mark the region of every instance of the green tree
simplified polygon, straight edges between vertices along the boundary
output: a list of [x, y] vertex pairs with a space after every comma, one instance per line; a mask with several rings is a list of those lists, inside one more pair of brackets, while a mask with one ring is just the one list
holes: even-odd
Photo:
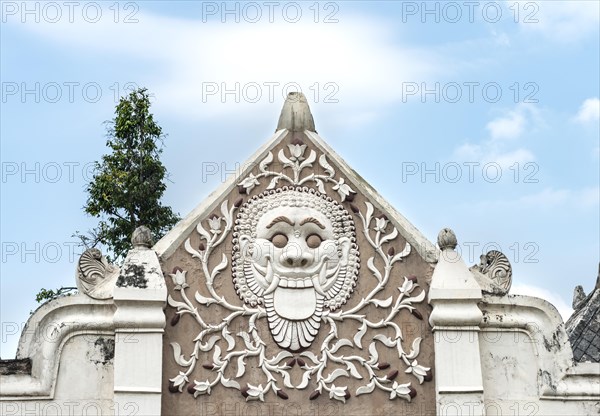
[[95, 173], [87, 188], [88, 198], [84, 208], [85, 212], [100, 219], [99, 225], [84, 237], [80, 236], [84, 244], [93, 246], [99, 243], [103, 245], [110, 261], [121, 262], [131, 247], [130, 237], [137, 226], [145, 225], [152, 231], [155, 241], [161, 238], [180, 218], [169, 207], [163, 206], [160, 201], [166, 187], [165, 183], [167, 172], [160, 159], [164, 137], [162, 129], [155, 121], [150, 111], [151, 102], [147, 89], [142, 88], [131, 92], [127, 97], [122, 97], [116, 108], [114, 119], [108, 123], [106, 146], [112, 151], [103, 156], [101, 161], [95, 163]]
[[[86, 248], [93, 247], [100, 243], [104, 246], [109, 261], [121, 263], [131, 246], [131, 235], [138, 226], [145, 225], [151, 230], [155, 241], [161, 238], [180, 218], [168, 207], [161, 205], [160, 200], [166, 188], [165, 179], [168, 172], [160, 160], [164, 136], [161, 127], [155, 122], [150, 110], [150, 98], [146, 88], [141, 88], [131, 92], [128, 96], [120, 99], [115, 111], [116, 117], [107, 123], [107, 146], [112, 152], [103, 156], [101, 162], [95, 162], [95, 174], [86, 188], [88, 195], [84, 210], [88, 214], [100, 219], [98, 226], [84, 234], [76, 231], [75, 236], [79, 237]], [[39, 303], [72, 293], [76, 287], [62, 287], [55, 290], [41, 289], [35, 297]]]

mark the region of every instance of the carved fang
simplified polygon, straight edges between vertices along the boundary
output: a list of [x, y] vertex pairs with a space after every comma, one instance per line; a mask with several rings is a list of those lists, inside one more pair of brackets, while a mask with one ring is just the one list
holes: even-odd
[[269, 287], [266, 289], [264, 294], [267, 295], [272, 293], [278, 287], [280, 280], [279, 276], [277, 275], [275, 275], [271, 272], [272, 277], [272, 281]]
[[313, 286], [316, 292], [321, 295], [323, 296], [327, 296], [321, 287], [321, 285], [319, 279], [320, 279], [319, 275], [314, 275], [311, 280], [312, 280]]

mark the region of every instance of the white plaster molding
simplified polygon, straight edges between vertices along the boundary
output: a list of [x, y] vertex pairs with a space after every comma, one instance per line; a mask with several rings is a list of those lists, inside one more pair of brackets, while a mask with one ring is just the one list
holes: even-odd
[[436, 397], [438, 414], [443, 414], [450, 406], [472, 415], [485, 415], [483, 381], [478, 332], [483, 316], [477, 305], [482, 297], [481, 289], [459, 254], [454, 249], [456, 245], [456, 237], [450, 229], [443, 229], [438, 237], [438, 245], [443, 248], [433, 273], [428, 299], [433, 308], [429, 320], [435, 335], [435, 357]]
[[574, 363], [572, 351], [561, 316], [553, 305], [543, 299], [520, 295], [511, 295], [505, 296], [485, 295], [480, 305], [484, 315], [483, 321], [481, 325], [485, 330], [508, 331], [520, 329], [525, 332], [531, 338], [537, 360], [538, 376], [538, 386], [540, 399], [557, 400], [600, 400], [600, 363]]
[[32, 375], [16, 375], [0, 376], [0, 382], [2, 386], [0, 400], [22, 400], [28, 397], [32, 399], [53, 399], [54, 391], [62, 349], [69, 339], [76, 336], [113, 335], [114, 331], [113, 319], [114, 307], [112, 300], [95, 300], [83, 294], [77, 294], [56, 299], [45, 304], [38, 308], [28, 321], [22, 333], [17, 352], [17, 359], [30, 358], [32, 362]]
[[138, 243], [127, 255], [114, 291], [114, 302], [117, 308], [114, 315], [115, 337], [114, 380], [114, 399], [116, 403], [136, 403], [140, 414], [157, 415], [161, 412], [162, 368], [162, 339], [166, 321], [163, 309], [166, 303], [167, 291], [157, 255], [154, 251]]

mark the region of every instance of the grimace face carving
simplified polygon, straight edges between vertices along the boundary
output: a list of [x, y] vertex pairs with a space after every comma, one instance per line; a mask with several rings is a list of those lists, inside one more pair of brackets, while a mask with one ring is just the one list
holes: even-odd
[[281, 347], [295, 352], [309, 347], [317, 335], [324, 309], [335, 310], [342, 306], [350, 296], [358, 278], [359, 256], [353, 219], [342, 206], [328, 197], [308, 188], [284, 188], [266, 191], [248, 201], [239, 211], [234, 232], [233, 277], [236, 290], [241, 299], [252, 306], [265, 305], [269, 326], [275, 342]]

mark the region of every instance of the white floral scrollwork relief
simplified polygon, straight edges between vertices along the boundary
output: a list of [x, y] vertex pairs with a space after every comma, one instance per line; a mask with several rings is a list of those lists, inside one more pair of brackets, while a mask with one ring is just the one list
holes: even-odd
[[[408, 243], [398, 248], [398, 229], [385, 217], [375, 217], [373, 204], [365, 202], [362, 210], [352, 204], [350, 213], [341, 205], [353, 191], [342, 179], [333, 179], [335, 173], [323, 154], [319, 160], [327, 175], [301, 176], [301, 172], [317, 159], [313, 149], [306, 158], [306, 145], [295, 144], [288, 147], [289, 155], [279, 152], [279, 159], [286, 168], [291, 168], [294, 177], [266, 170], [273, 157], [271, 152], [258, 167], [262, 173], [249, 175], [239, 183], [245, 193], [250, 193], [263, 177], [273, 176], [271, 182], [264, 192], [251, 196], [244, 204], [241, 199], [230, 205], [226, 200], [220, 205], [220, 212], [198, 223], [196, 229], [201, 243], [194, 248], [189, 237], [184, 244], [186, 250], [198, 263], [204, 275], [200, 280], [206, 297], [198, 291], [189, 297], [188, 271], [177, 268], [170, 274], [178, 300], [169, 294], [168, 304], [176, 310], [172, 323], [176, 324], [182, 316], [189, 315], [199, 327], [189, 354], [184, 354], [179, 343], [171, 342], [175, 362], [183, 369], [169, 380], [172, 393], [186, 390], [195, 397], [209, 395], [218, 386], [239, 390], [245, 399], [263, 401], [270, 391], [282, 399], [287, 399], [289, 390], [313, 389], [307, 398], [314, 399], [322, 394], [343, 402], [354, 396], [370, 393], [377, 389], [388, 393], [390, 400], [398, 398], [409, 401], [417, 394], [412, 384], [431, 380], [431, 369], [417, 362], [422, 338], [415, 338], [407, 351], [397, 317], [403, 310], [422, 319], [414, 304], [423, 302], [426, 293], [412, 276], [400, 277], [393, 267], [412, 253]], [[227, 299], [218, 289], [227, 268], [231, 267], [233, 285], [239, 299]], [[361, 273], [358, 233], [374, 255], [366, 259], [366, 270]], [[229, 236], [233, 245], [231, 257], [223, 253], [216, 259], [211, 257]], [[369, 290], [360, 294], [362, 299], [349, 302], [360, 278]], [[382, 348], [392, 351], [399, 358], [392, 364], [379, 359]], [[372, 321], [367, 314], [368, 307], [383, 310], [382, 319]], [[260, 378], [254, 370], [249, 382], [241, 381], [249, 365], [260, 370]], [[392, 284], [397, 288], [394, 295], [384, 298], [380, 293]], [[220, 308], [222, 318], [211, 320], [210, 308]], [[325, 192], [325, 183], [330, 183], [330, 188], [339, 200], [335, 200]], [[208, 356], [210, 360], [200, 364], [204, 370], [195, 371], [201, 356]], [[352, 380], [360, 385], [351, 392], [345, 380]], [[276, 187], [279, 180], [289, 181], [289, 186]], [[211, 374], [194, 380], [192, 373]], [[402, 370], [408, 379], [395, 381]], [[265, 329], [275, 343], [261, 337], [265, 333]], [[315, 184], [316, 189], [305, 186], [310, 180]]]
[[[301, 178], [301, 174], [303, 170], [313, 168], [313, 164], [317, 158], [317, 154], [315, 150], [311, 149], [306, 157], [305, 156], [307, 145], [299, 143], [288, 144], [289, 155], [287, 156], [282, 148], [278, 153], [278, 161], [282, 167], [282, 172], [269, 171], [269, 167], [272, 163], [274, 159], [273, 153], [269, 152], [267, 156], [259, 163], [260, 174], [255, 175], [251, 173], [243, 180], [238, 185], [240, 193], [250, 193], [253, 188], [260, 184], [260, 179], [265, 178], [272, 178], [266, 190], [275, 189], [281, 180], [289, 185], [300, 186], [313, 182], [317, 190], [322, 194], [326, 194], [324, 183], [329, 182], [333, 184], [332, 190], [336, 191], [339, 195], [342, 202], [347, 200], [351, 201], [356, 193], [349, 185], [345, 183], [343, 178], [335, 179], [335, 170], [329, 163], [325, 154], [321, 154], [318, 161], [319, 165], [318, 169], [323, 171], [325, 174], [316, 174], [312, 172]], [[291, 168], [291, 176], [284, 173], [285, 168]]]

